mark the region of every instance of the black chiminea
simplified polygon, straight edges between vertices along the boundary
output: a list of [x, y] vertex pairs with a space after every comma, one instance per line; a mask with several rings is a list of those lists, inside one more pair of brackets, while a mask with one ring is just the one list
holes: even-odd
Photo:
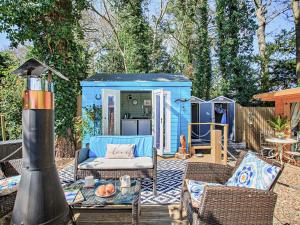
[[36, 225], [40, 224], [47, 225], [56, 225], [65, 224], [70, 221], [69, 212], [69, 208], [65, 199], [63, 191], [55, 165], [54, 152], [54, 99], [52, 79], [52, 73], [66, 80], [69, 80], [60, 73], [35, 59], [30, 59], [12, 73], [26, 77], [26, 87], [23, 98], [23, 111], [22, 115], [23, 133], [23, 165], [20, 182], [14, 207], [11, 224], [16, 225]]

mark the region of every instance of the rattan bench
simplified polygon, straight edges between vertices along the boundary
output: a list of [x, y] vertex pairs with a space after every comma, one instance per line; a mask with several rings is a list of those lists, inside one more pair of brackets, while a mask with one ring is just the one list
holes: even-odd
[[[12, 160], [1, 162], [0, 163], [1, 170], [2, 170], [5, 176], [5, 177], [9, 177], [14, 176], [21, 174], [22, 163], [22, 159], [14, 159], [16, 160]], [[4, 216], [13, 210], [15, 200], [17, 192], [15, 192], [8, 195], [2, 196], [0, 196], [0, 217], [2, 217]]]

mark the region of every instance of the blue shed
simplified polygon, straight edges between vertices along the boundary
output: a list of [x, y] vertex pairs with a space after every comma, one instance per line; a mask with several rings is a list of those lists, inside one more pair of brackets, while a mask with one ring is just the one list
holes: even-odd
[[[199, 104], [199, 122], [204, 123], [208, 123], [212, 122], [214, 123], [229, 124], [229, 140], [235, 141], [235, 101], [224, 96], [220, 96], [208, 101], [201, 101]], [[201, 125], [200, 128], [199, 134], [194, 134], [195, 138], [195, 141], [207, 142], [210, 141], [210, 129], [209, 125]]]
[[188, 125], [191, 121], [191, 105], [190, 103], [192, 82], [182, 74], [155, 74], [151, 73], [145, 74], [106, 74], [101, 73], [90, 77], [81, 82], [82, 90], [82, 114], [84, 120], [90, 120], [88, 114], [92, 111], [97, 113], [94, 113], [93, 129], [92, 133], [85, 132], [83, 139], [83, 146], [87, 143], [91, 135], [153, 135], [154, 139], [154, 145], [158, 150], [158, 155], [172, 155], [176, 153], [180, 143], [180, 135], [183, 134], [187, 137]]

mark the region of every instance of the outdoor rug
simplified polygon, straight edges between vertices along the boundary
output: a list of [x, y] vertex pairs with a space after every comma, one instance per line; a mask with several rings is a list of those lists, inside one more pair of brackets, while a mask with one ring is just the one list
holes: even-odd
[[[186, 164], [185, 160], [158, 160], [158, 173], [157, 194], [156, 198], [153, 194], [152, 185], [153, 187], [152, 181], [148, 179], [143, 180], [142, 185], [142, 193], [141, 198], [142, 204], [162, 204], [162, 205], [166, 204], [179, 203], [182, 184], [182, 180], [184, 171]], [[67, 184], [73, 182], [74, 172], [73, 174], [74, 169], [73, 165], [70, 165], [60, 171], [59, 172], [60, 179], [63, 184]]]

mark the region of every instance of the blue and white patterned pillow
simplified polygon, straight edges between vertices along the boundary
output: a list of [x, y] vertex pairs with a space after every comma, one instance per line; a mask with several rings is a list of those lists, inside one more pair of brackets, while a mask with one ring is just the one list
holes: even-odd
[[193, 207], [194, 207], [198, 208], [204, 189], [205, 186], [222, 186], [221, 184], [215, 183], [210, 183], [199, 181], [191, 180], [187, 180], [187, 187], [192, 199], [192, 203]]
[[238, 168], [226, 184], [227, 186], [231, 186], [251, 188], [259, 189], [264, 190], [268, 190], [276, 178], [281, 168], [271, 165], [260, 159], [252, 152], [248, 152], [245, 156]]
[[17, 191], [18, 185], [20, 181], [21, 175], [16, 175], [18, 176], [14, 176], [10, 177], [0, 180], [0, 196], [4, 196], [14, 192]]

